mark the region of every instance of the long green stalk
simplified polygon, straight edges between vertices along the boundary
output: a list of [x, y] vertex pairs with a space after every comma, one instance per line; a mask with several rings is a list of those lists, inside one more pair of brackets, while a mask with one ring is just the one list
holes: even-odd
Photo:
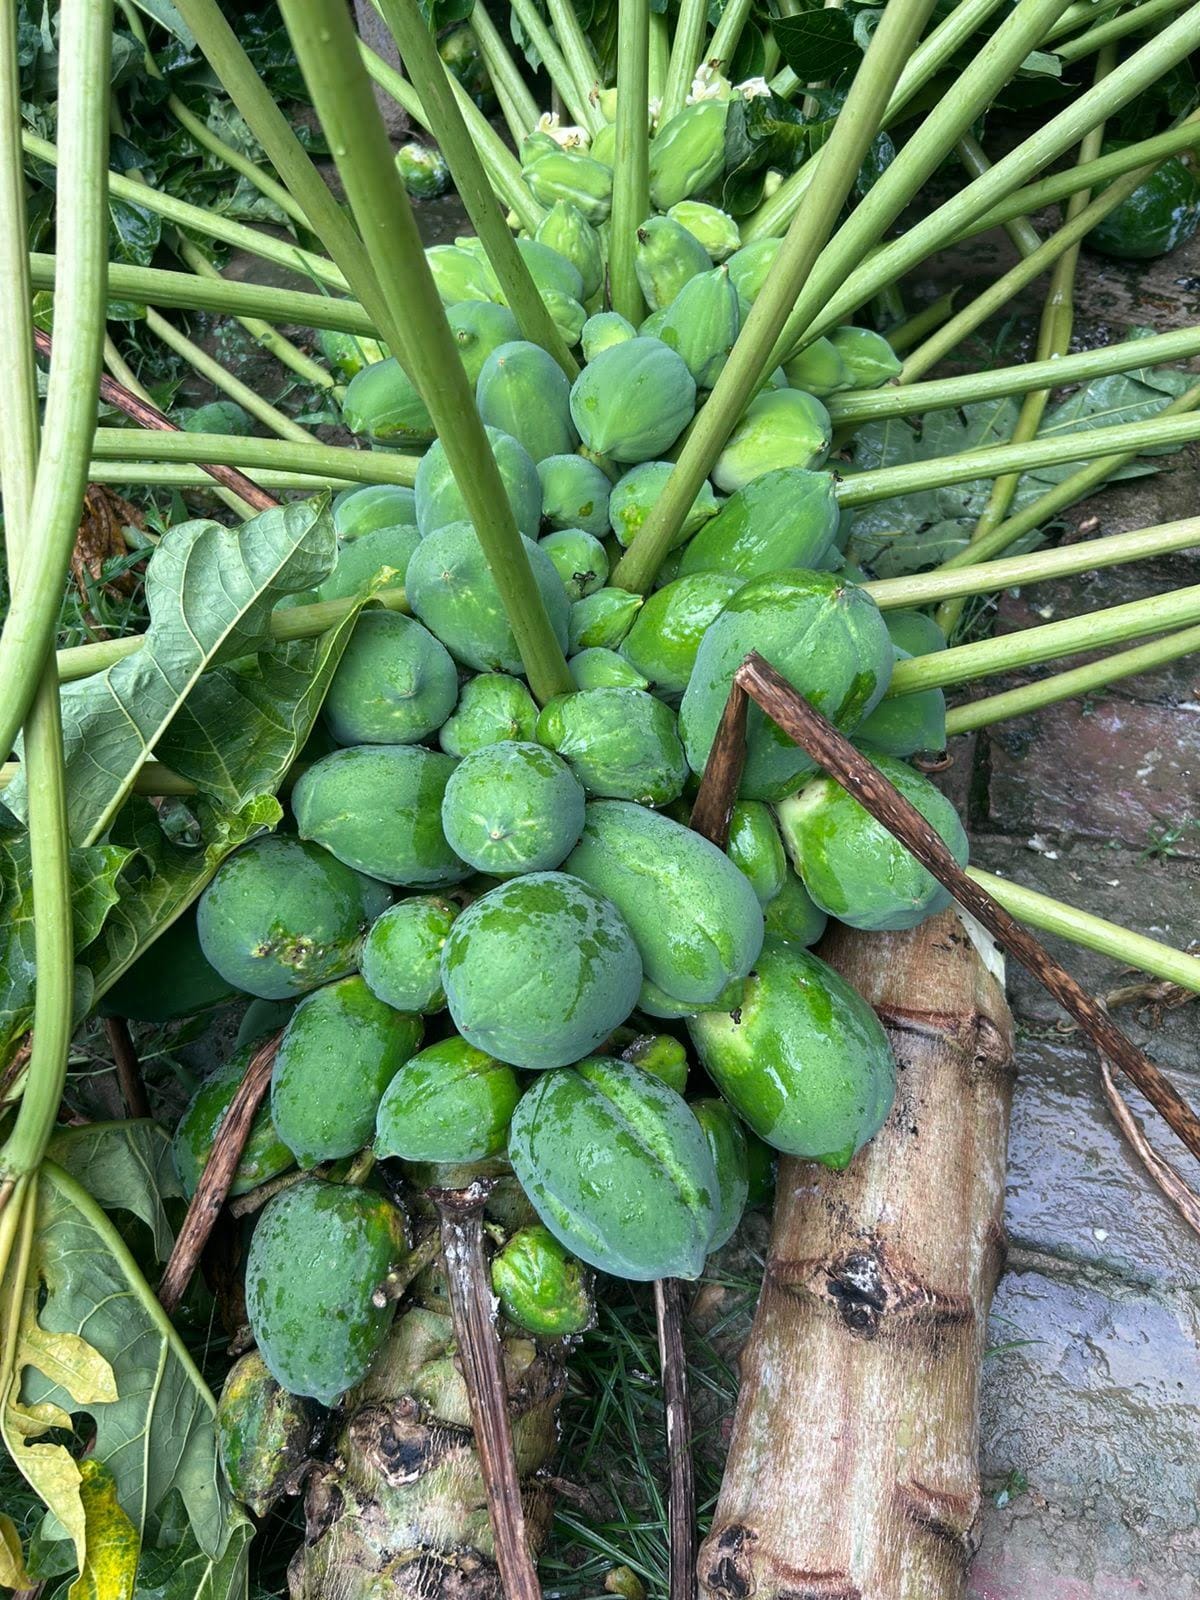
[[660, 106], [669, 67], [670, 42], [669, 35], [669, 21], [666, 11], [659, 12], [652, 9], [649, 18], [648, 63], [648, 103], [650, 107]]
[[1033, 928], [1061, 936], [1071, 942], [1110, 957], [1134, 969], [1144, 971], [1194, 992], [1200, 992], [1200, 959], [1048, 897], [976, 868], [968, 868], [967, 873], [1013, 915]]
[[649, 0], [618, 0], [618, 58], [620, 65], [617, 88], [613, 193], [609, 238], [609, 289], [612, 308], [637, 326], [645, 312], [645, 304], [635, 269], [637, 243], [636, 230], [649, 215], [648, 141]]
[[431, 274], [423, 252], [409, 200], [399, 178], [348, 14], [338, 0], [284, 0], [283, 15], [392, 319], [406, 318], [412, 371], [465, 502], [503, 604], [533, 692], [542, 701], [574, 687], [536, 583]]
[[[1010, 240], [1021, 256], [1026, 258], [1040, 248], [1041, 238], [1026, 214], [1019, 214], [1005, 219], [1003, 226]], [[979, 142], [970, 132], [965, 132], [958, 141], [958, 155], [971, 179], [981, 176], [992, 165]]]
[[660, 119], [663, 124], [683, 108], [699, 62], [707, 18], [707, 5], [704, 0], [681, 0], [675, 26]]
[[[183, 462], [107, 461], [93, 459], [88, 465], [88, 482], [125, 487], [218, 492], [218, 486], [202, 466]], [[339, 477], [335, 475], [252, 469], [244, 474], [261, 489], [274, 492], [296, 491], [305, 496], [328, 490], [336, 491], [360, 486], [364, 480]]]
[[706, 63], [727, 74], [742, 33], [751, 10], [752, 0], [727, 0], [704, 58]]
[[510, 53], [505, 41], [496, 28], [481, 0], [475, 0], [471, 10], [471, 26], [477, 40], [484, 63], [499, 98], [502, 94], [509, 104], [512, 120], [506, 115], [514, 141], [519, 150], [521, 139], [534, 129], [541, 113], [540, 109]]
[[591, 131], [603, 120], [597, 108], [588, 101], [586, 89], [578, 85], [554, 35], [543, 20], [533, 0], [512, 0], [512, 10], [522, 29], [541, 57], [543, 66], [570, 113], [575, 123]]
[[386, 451], [368, 451], [289, 440], [196, 433], [174, 433], [122, 428], [97, 428], [92, 452], [97, 461], [177, 462], [192, 465], [202, 463], [235, 466], [251, 471], [257, 468], [304, 473], [316, 477], [364, 483], [413, 485], [420, 458]]
[[1130, 34], [1153, 26], [1159, 19], [1183, 8], [1190, 0], [1144, 0], [1127, 12], [1098, 24], [1056, 48], [1055, 53], [1065, 62], [1072, 62], [1086, 57], [1116, 42]]
[[422, 101], [432, 132], [448, 164], [457, 191], [492, 266], [507, 303], [516, 318], [524, 338], [544, 348], [572, 380], [579, 370], [535, 285], [487, 177], [452, 90], [432, 34], [414, 0], [377, 0], [378, 8], [393, 37], [411, 76], [422, 85]]
[[835, 223], [877, 129], [879, 113], [931, 11], [931, 0], [890, 0], [856, 75], [813, 180], [781, 246], [765, 282], [706, 405], [702, 408], [658, 500], [613, 573], [613, 583], [638, 592], [647, 592], [720, 451], [760, 381], [770, 353]]
[[599, 111], [595, 93], [601, 85], [595, 58], [571, 0], [547, 0], [547, 7], [554, 34], [583, 103], [587, 107], [590, 120], [583, 124], [592, 132], [596, 132], [605, 120]]

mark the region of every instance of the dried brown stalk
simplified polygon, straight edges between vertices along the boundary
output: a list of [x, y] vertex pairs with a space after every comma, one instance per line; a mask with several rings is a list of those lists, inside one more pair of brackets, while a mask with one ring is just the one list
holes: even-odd
[[118, 1084], [126, 1115], [131, 1118], [147, 1118], [152, 1115], [142, 1075], [140, 1061], [130, 1033], [127, 1021], [121, 1017], [109, 1017], [104, 1020], [104, 1029], [113, 1057]]
[[1103, 1089], [1110, 1110], [1120, 1130], [1139, 1156], [1152, 1179], [1196, 1234], [1200, 1235], [1200, 1197], [1168, 1161], [1157, 1152], [1118, 1089], [1107, 1060], [1102, 1056], [1100, 1063]]
[[678, 1279], [661, 1279], [654, 1282], [654, 1302], [666, 1416], [669, 1493], [668, 1514], [669, 1600], [694, 1600], [696, 1589], [696, 1546], [694, 1474], [691, 1415], [686, 1356], [683, 1340], [683, 1287]]

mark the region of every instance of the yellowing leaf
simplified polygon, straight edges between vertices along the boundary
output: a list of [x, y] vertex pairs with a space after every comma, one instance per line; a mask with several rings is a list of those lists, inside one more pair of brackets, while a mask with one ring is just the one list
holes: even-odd
[[114, 1476], [101, 1462], [89, 1457], [80, 1464], [80, 1492], [86, 1518], [86, 1556], [82, 1570], [68, 1592], [68, 1600], [130, 1600], [136, 1584], [140, 1544], [137, 1532], [118, 1501]]
[[21, 1541], [15, 1525], [7, 1515], [0, 1513], [0, 1586], [12, 1589], [25, 1589], [33, 1586], [33, 1581], [26, 1571]]

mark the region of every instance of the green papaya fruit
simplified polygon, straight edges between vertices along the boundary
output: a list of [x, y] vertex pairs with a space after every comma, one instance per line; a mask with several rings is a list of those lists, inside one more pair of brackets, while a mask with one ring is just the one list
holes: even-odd
[[[515, 438], [499, 429], [488, 427], [486, 432], [517, 527], [529, 539], [536, 538], [541, 520], [541, 487], [535, 464], [527, 451]], [[416, 472], [415, 497], [417, 520], [423, 539], [445, 526], [470, 519], [466, 502], [455, 480], [441, 440], [436, 440], [424, 456]]]
[[429, 1014], [445, 1008], [445, 997], [441, 986], [440, 963], [442, 948], [460, 908], [452, 902], [436, 896], [413, 896], [387, 909], [374, 921], [364, 940], [360, 956], [360, 969], [366, 985], [377, 998], [398, 1012]]
[[[674, 470], [674, 463], [667, 461], [645, 461], [633, 467], [612, 486], [609, 502], [609, 519], [612, 530], [621, 546], [626, 548], [640, 531]], [[720, 505], [707, 480], [698, 492], [670, 548], [675, 548], [694, 536], [701, 527], [718, 513]]]
[[699, 389], [712, 389], [738, 336], [741, 320], [738, 296], [726, 267], [701, 272], [689, 279], [666, 308], [655, 335], [681, 355]]
[[346, 424], [355, 434], [395, 447], [403, 447], [428, 444], [436, 438], [436, 430], [424, 401], [409, 377], [394, 356], [363, 368], [350, 382], [343, 401], [342, 412]]
[[452, 1163], [480, 1161], [504, 1152], [511, 1117], [520, 1093], [513, 1068], [454, 1036], [433, 1044], [411, 1058], [392, 1081], [379, 1106], [375, 1149], [379, 1155], [412, 1161]]
[[250, 1002], [243, 1015], [233, 1044], [239, 1051], [244, 1044], [259, 1044], [269, 1035], [281, 1031], [286, 1025], [296, 1002], [292, 1000], [267, 1000], [256, 998]]
[[477, 106], [486, 111], [492, 110], [495, 103], [495, 92], [474, 31], [469, 23], [463, 23], [440, 35], [437, 44], [438, 52], [448, 71], [460, 84]]
[[347, 382], [369, 364], [381, 361], [387, 357], [388, 351], [379, 341], [365, 336], [330, 330], [318, 330], [316, 337], [318, 349], [334, 373]]
[[714, 518], [694, 534], [680, 561], [680, 575], [713, 570], [750, 578], [794, 568], [816, 569], [833, 548], [839, 520], [834, 474], [783, 466], [755, 477], [730, 496]]
[[425, 255], [439, 295], [444, 305], [455, 305], [464, 301], [499, 301], [501, 297], [499, 286], [494, 273], [486, 260], [453, 245], [437, 245], [426, 250]]
[[400, 146], [395, 153], [396, 167], [407, 192], [412, 198], [431, 199], [444, 194], [451, 186], [451, 175], [443, 155], [436, 149], [411, 140]]
[[548, 871], [558, 866], [578, 840], [584, 823], [585, 798], [583, 789], [566, 762], [538, 743], [513, 741], [490, 744], [462, 758], [447, 784], [442, 803], [442, 828], [453, 851], [479, 871], [503, 878], [522, 873]]
[[417, 526], [415, 492], [412, 488], [396, 485], [369, 485], [354, 489], [335, 499], [332, 510], [334, 527], [339, 539], [347, 543], [379, 530], [403, 526]]
[[[488, 561], [471, 522], [462, 521], [445, 525], [424, 537], [408, 566], [405, 583], [407, 597], [414, 613], [457, 660], [476, 670], [521, 673], [525, 667]], [[562, 581], [549, 556], [531, 538], [522, 536], [522, 543], [554, 632], [562, 647], [566, 647], [571, 605]]]
[[512, 311], [505, 305], [479, 300], [468, 300], [447, 307], [446, 315], [452, 331], [456, 347], [470, 383], [475, 386], [487, 357], [498, 347], [521, 337], [520, 328]]
[[238, 990], [207, 961], [202, 949], [194, 910], [187, 911], [153, 940], [102, 997], [97, 1008], [99, 1015], [155, 1023], [162, 1023], [201, 1012], [235, 996]]
[[643, 690], [616, 687], [594, 689], [556, 697], [543, 708], [536, 727], [539, 741], [562, 756], [589, 795], [636, 801], [642, 805], [664, 805], [682, 794], [689, 769], [670, 708]]
[[570, 383], [559, 364], [542, 347], [522, 339], [497, 347], [483, 364], [476, 390], [476, 402], [482, 421], [509, 434], [525, 448], [535, 464], [542, 459], [570, 452], [578, 441], [570, 418]]
[[562, 148], [557, 140], [546, 130], [536, 128], [521, 140], [519, 154], [522, 170], [526, 169], [543, 155], [556, 153]]
[[773, 1203], [776, 1185], [777, 1153], [747, 1127], [742, 1128], [746, 1143], [747, 1159], [748, 1190], [746, 1209], [765, 1209]]
[[615, 650], [625, 637], [644, 602], [643, 597], [622, 589], [604, 587], [572, 604], [568, 621], [569, 650], [572, 655], [586, 648], [600, 647]]
[[560, 200], [569, 201], [593, 226], [606, 220], [611, 210], [613, 177], [612, 170], [601, 162], [579, 152], [557, 148], [542, 153], [524, 168], [525, 180], [535, 200], [542, 206], [550, 207]]
[[[909, 929], [950, 904], [950, 895], [887, 829], [831, 778], [819, 777], [777, 809], [786, 847], [813, 900], [826, 912], [856, 928], [873, 931]], [[899, 760], [881, 754], [875, 758], [878, 767], [942, 838], [961, 867], [967, 864], [969, 852], [967, 837], [953, 805], [927, 778]]]
[[651, 140], [649, 150], [649, 187], [651, 200], [656, 210], [666, 212], [670, 207], [707, 189], [725, 170], [725, 128], [729, 102], [713, 99], [704, 99], [689, 104], [664, 123]]
[[646, 977], [677, 1001], [703, 1004], [715, 999], [729, 983], [750, 972], [763, 938], [763, 915], [752, 886], [724, 853], [702, 836], [663, 815], [621, 800], [590, 803], [583, 835], [565, 867], [611, 901], [626, 921], [640, 952]]
[[844, 979], [803, 948], [769, 937], [765, 942], [737, 1012], [705, 1012], [688, 1021], [689, 1032], [703, 1064], [729, 1105], [766, 1143], [785, 1154], [818, 1161], [841, 1170], [884, 1122], [895, 1093], [895, 1066], [885, 1034], [873, 1011]]
[[637, 614], [621, 646], [621, 653], [646, 677], [657, 692], [681, 693], [687, 686], [704, 633], [741, 586], [743, 579], [720, 571], [701, 571], [677, 578], [652, 594]]
[[539, 237], [532, 239], [517, 239], [516, 246], [540, 294], [557, 293], [576, 301], [582, 301], [590, 291], [586, 288], [582, 272], [568, 253], [556, 248], [551, 241]]
[[842, 325], [832, 329], [828, 337], [847, 370], [851, 387], [857, 390], [876, 388], [896, 378], [902, 369], [902, 362], [884, 337], [872, 330], [852, 325]]
[[616, 151], [616, 132], [614, 123], [607, 122], [594, 133], [588, 152], [591, 158], [605, 166], [611, 171], [615, 167]]
[[[1191, 238], [1200, 224], [1200, 183], [1191, 164], [1175, 154], [1162, 161], [1128, 198], [1117, 204], [1086, 236], [1087, 246], [1103, 255], [1120, 260], [1148, 260], [1165, 254]], [[1105, 153], [1121, 148], [1127, 141], [1105, 141]]]
[[[917, 693], [882, 700], [854, 730], [854, 743], [865, 749], [898, 758], [904, 758], [924, 751], [939, 752], [945, 749], [947, 741], [945, 696], [941, 688], [931, 688]], [[911, 658], [911, 652], [894, 646], [894, 654], [897, 661]]]
[[608, 530], [609, 479], [595, 464], [576, 454], [565, 454], [546, 458], [536, 464], [542, 492], [542, 519], [553, 531], [581, 529], [594, 536], [601, 536]]
[[727, 1103], [720, 1098], [710, 1097], [689, 1102], [690, 1108], [700, 1126], [709, 1150], [717, 1177], [718, 1215], [716, 1224], [708, 1245], [709, 1254], [719, 1249], [734, 1235], [746, 1208], [749, 1189], [749, 1167], [746, 1137], [741, 1124]]
[[546, 535], [539, 542], [540, 547], [551, 560], [563, 583], [569, 600], [573, 603], [603, 587], [609, 575], [609, 560], [603, 545], [591, 534], [579, 528], [564, 528]]
[[[185, 1196], [190, 1200], [196, 1191], [222, 1122], [260, 1044], [256, 1041], [238, 1050], [228, 1061], [214, 1069], [197, 1088], [177, 1125], [172, 1142], [173, 1163]], [[232, 1196], [242, 1195], [294, 1166], [293, 1154], [276, 1129], [270, 1110], [265, 1104], [256, 1112], [229, 1190]]]
[[320, 601], [354, 597], [367, 593], [374, 588], [402, 587], [408, 563], [421, 538], [415, 525], [400, 525], [393, 527], [384, 527], [355, 539], [339, 548], [336, 568], [318, 587], [316, 593]]
[[515, 1232], [492, 1261], [491, 1282], [504, 1318], [541, 1338], [564, 1338], [584, 1332], [596, 1319], [588, 1272], [578, 1260], [565, 1250], [545, 1227], [535, 1224]]
[[783, 368], [789, 386], [821, 398], [853, 385], [848, 367], [828, 337], [818, 337], [786, 361]]
[[739, 1005], [746, 981], [739, 978], [728, 983], [714, 999], [704, 1002], [679, 1000], [648, 979], [644, 979], [638, 1001], [638, 1010], [653, 1018], [664, 1020], [681, 1020], [706, 1010], [729, 1011]]
[[217, 1452], [226, 1481], [235, 1498], [261, 1518], [282, 1495], [295, 1493], [299, 1474], [311, 1456], [320, 1429], [321, 1411], [311, 1400], [288, 1394], [272, 1377], [260, 1354], [253, 1349], [238, 1359], [225, 1378], [215, 1416]]
[[374, 995], [357, 973], [321, 988], [304, 998], [294, 1010], [276, 1054], [271, 1080], [271, 1115], [279, 1135], [303, 1169], [354, 1153], [371, 1140], [376, 1109], [385, 1089], [406, 1061], [420, 1048], [423, 1030], [420, 1016], [395, 1011]]
[[946, 636], [934, 618], [923, 612], [905, 608], [900, 608], [884, 612], [884, 619], [894, 646], [905, 651], [909, 656], [920, 656], [947, 649]]
[[542, 1221], [564, 1246], [596, 1269], [638, 1281], [667, 1277], [696, 1278], [701, 1272], [718, 1215], [717, 1181], [707, 1143], [687, 1104], [662, 1082], [628, 1063], [597, 1056], [573, 1068], [545, 1074], [521, 1098], [512, 1119], [508, 1152], [513, 1168]]
[[441, 829], [441, 798], [455, 764], [451, 757], [414, 745], [364, 745], [340, 750], [311, 765], [293, 788], [292, 807], [301, 837], [319, 843], [340, 860], [387, 883], [436, 888], [463, 880], [471, 870], [451, 850]]
[[570, 406], [575, 426], [585, 445], [595, 453], [623, 463], [636, 463], [661, 457], [675, 442], [695, 412], [696, 386], [681, 356], [659, 340], [639, 337], [609, 347], [583, 369], [571, 389]]
[[767, 933], [801, 946], [815, 945], [824, 934], [827, 924], [827, 915], [812, 899], [800, 878], [789, 866], [779, 891], [764, 908], [764, 919]]
[[314, 1398], [327, 1406], [364, 1377], [393, 1320], [394, 1307], [389, 1300], [377, 1306], [371, 1296], [406, 1253], [402, 1214], [386, 1200], [362, 1188], [310, 1178], [277, 1194], [264, 1208], [251, 1239], [245, 1274], [246, 1311], [259, 1351], [269, 1371], [289, 1394]]
[[760, 801], [738, 801], [732, 809], [727, 854], [752, 885], [761, 905], [768, 905], [781, 891], [788, 870], [787, 855], [769, 807]]
[[177, 409], [175, 413], [184, 431], [191, 433], [241, 437], [251, 436], [255, 429], [255, 422], [242, 406], [230, 399], [211, 401], [198, 407]]
[[444, 645], [420, 623], [401, 613], [372, 608], [360, 614], [330, 681], [323, 707], [324, 722], [340, 745], [417, 743], [441, 726], [458, 699], [458, 676], [453, 660]]
[[600, 647], [594, 647], [583, 650], [569, 659], [568, 667], [577, 690], [585, 690], [616, 687], [644, 690], [649, 687], [648, 680], [625, 658], [614, 651]]
[[[734, 673], [750, 651], [757, 651], [840, 730], [850, 732], [881, 700], [891, 674], [894, 653], [882, 616], [865, 592], [828, 573], [793, 571], [753, 578], [737, 591], [703, 636], [680, 709], [680, 730], [692, 770], [702, 772], [727, 700]], [[794, 791], [814, 764], [757, 706], [750, 707], [747, 725], [747, 757], [739, 796], [746, 799], [779, 800]]]
[[730, 495], [761, 475], [781, 467], [814, 468], [826, 459], [832, 436], [832, 423], [824, 406], [815, 397], [791, 388], [761, 392], [750, 404], [736, 424], [714, 466], [711, 477], [717, 487]]
[[439, 735], [440, 748], [449, 755], [460, 758], [477, 749], [502, 740], [532, 740], [539, 710], [524, 682], [505, 674], [482, 674], [464, 683], [456, 711], [443, 725]]
[[637, 229], [634, 263], [639, 286], [651, 311], [666, 310], [691, 278], [710, 270], [711, 264], [703, 246], [687, 229], [667, 216], [653, 216], [646, 219]]
[[713, 264], [717, 265], [727, 260], [741, 245], [739, 226], [730, 215], [717, 207], [698, 200], [686, 199], [677, 202], [668, 209], [668, 215], [684, 227], [701, 243]]
[[587, 319], [582, 334], [582, 345], [585, 362], [591, 363], [607, 349], [637, 337], [637, 329], [621, 314], [609, 311], [596, 313]]
[[585, 883], [560, 871], [524, 875], [505, 882], [476, 899], [456, 921], [442, 954], [442, 979], [452, 1019], [461, 1035], [478, 1048], [527, 1071], [558, 1067], [584, 1057], [630, 1014], [637, 999], [643, 968], [631, 933], [613, 904]]
[[638, 327], [638, 335], [642, 337], [657, 337], [660, 329], [666, 321], [667, 311], [664, 307], [652, 312], [642, 320]]
[[543, 291], [543, 302], [565, 344], [571, 349], [579, 344], [588, 314], [582, 303], [572, 297], [555, 290]]
[[730, 275], [739, 296], [745, 316], [758, 295], [782, 243], [781, 239], [773, 237], [757, 240], [743, 246], [726, 260]]
[[[689, 1069], [686, 1051], [681, 1042], [668, 1034], [635, 1034], [626, 1042], [622, 1042], [618, 1051], [619, 1057], [660, 1079], [677, 1093], [682, 1094], [686, 1087]], [[620, 1039], [625, 1030], [619, 1030], [615, 1038]]]
[[605, 262], [600, 237], [596, 229], [579, 208], [571, 201], [563, 199], [555, 202], [537, 226], [535, 239], [551, 248], [573, 265], [580, 278], [580, 288], [573, 294], [576, 299], [587, 300], [601, 287], [604, 278]]
[[230, 984], [247, 993], [274, 1000], [295, 996], [354, 970], [359, 942], [367, 924], [361, 879], [355, 871], [317, 844], [284, 836], [258, 838], [227, 857], [200, 898], [197, 914], [199, 940], [206, 959]]

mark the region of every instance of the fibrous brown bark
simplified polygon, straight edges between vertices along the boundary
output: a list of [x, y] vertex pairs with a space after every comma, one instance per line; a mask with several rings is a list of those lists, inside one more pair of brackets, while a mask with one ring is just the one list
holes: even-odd
[[947, 1600], [963, 1596], [980, 1500], [977, 1466], [978, 1390], [988, 1307], [1003, 1260], [1002, 1207], [1012, 1059], [1011, 1022], [1003, 996], [954, 912], [948, 911], [905, 934], [865, 934], [838, 928], [820, 951], [879, 1010], [900, 1067], [896, 1102], [885, 1127], [842, 1174], [797, 1159], [781, 1161], [772, 1235], [759, 1307], [742, 1360], [742, 1384], [727, 1469], [711, 1532], [700, 1553], [701, 1591], [714, 1600]]

